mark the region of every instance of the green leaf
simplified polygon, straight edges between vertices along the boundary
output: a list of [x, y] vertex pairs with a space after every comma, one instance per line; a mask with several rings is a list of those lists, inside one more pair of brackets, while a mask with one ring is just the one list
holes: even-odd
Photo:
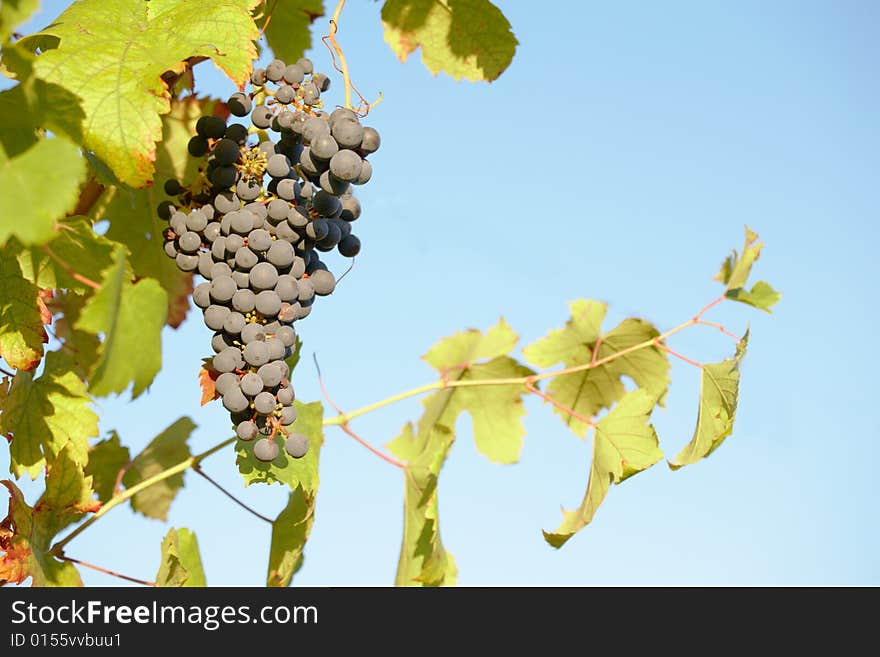
[[37, 129], [38, 125], [29, 112], [23, 112], [21, 108], [26, 108], [29, 103], [21, 84], [0, 92], [0, 164], [5, 163], [11, 158], [21, 155], [37, 143], [38, 139]]
[[103, 333], [105, 337], [98, 351], [99, 357], [92, 370], [89, 389], [97, 397], [125, 391], [133, 382], [132, 397], [136, 398], [148, 387], [161, 367], [161, 330], [165, 323], [167, 308], [167, 294], [154, 279], [143, 279], [132, 285], [130, 269], [126, 265], [125, 250], [118, 246], [114, 252], [114, 264], [105, 270], [100, 289], [94, 293], [83, 309], [75, 328], [96, 334]]
[[403, 63], [417, 48], [422, 47], [422, 61], [431, 73], [445, 72], [457, 80], [463, 78], [473, 81], [484, 80], [490, 82], [498, 78], [511, 62], [518, 44], [507, 19], [497, 7], [487, 0], [386, 0], [381, 13], [386, 42]]
[[[591, 418], [604, 409], [609, 408], [627, 393], [622, 379], [628, 378], [647, 391], [662, 405], [669, 383], [670, 364], [665, 354], [651, 342], [660, 335], [656, 328], [647, 321], [636, 318], [625, 319], [615, 328], [602, 336], [601, 329], [607, 310], [607, 304], [589, 300], [581, 300], [570, 303], [571, 317], [563, 329], [551, 331], [547, 336], [524, 348], [523, 355], [530, 362], [540, 367], [547, 367], [560, 362], [565, 368], [586, 367], [581, 370], [553, 378], [547, 391], [554, 399], [583, 417]], [[576, 435], [584, 437], [588, 428], [587, 424], [558, 407], [553, 410]], [[593, 351], [597, 349], [595, 366], [586, 368], [593, 360]]]
[[[187, 441], [196, 426], [189, 417], [181, 417], [152, 440], [148, 446], [132, 460], [131, 465], [122, 480], [127, 489], [191, 457]], [[180, 473], [167, 478], [135, 494], [131, 499], [131, 505], [134, 510], [148, 517], [166, 521], [168, 511], [178, 491], [184, 484], [184, 474]]]
[[245, 81], [257, 52], [253, 41], [260, 37], [249, 11], [259, 0], [202, 0], [187, 2], [134, 2], [130, 0], [82, 0], [72, 5], [34, 38], [54, 37], [60, 40], [57, 47], [41, 53], [34, 66], [35, 74], [42, 80], [59, 85], [80, 95], [86, 118], [84, 125], [84, 146], [93, 152], [111, 168], [120, 181], [134, 187], [144, 186], [152, 180], [155, 144], [161, 137], [161, 116], [169, 111], [170, 94], [161, 76], [166, 72], [181, 73], [189, 57], [208, 57], [238, 85]]
[[267, 586], [284, 587], [289, 586], [293, 576], [301, 567], [303, 560], [303, 550], [310, 533], [314, 521], [315, 491], [307, 492], [300, 485], [290, 493], [288, 503], [272, 524], [271, 544], [267, 577]]
[[309, 440], [309, 450], [305, 456], [299, 459], [294, 459], [287, 454], [284, 448], [284, 439], [281, 435], [274, 437], [279, 446], [279, 455], [272, 461], [268, 463], [258, 460], [253, 453], [254, 441], [236, 441], [237, 458], [236, 462], [247, 486], [256, 483], [274, 483], [287, 484], [292, 491], [300, 487], [308, 494], [315, 494], [319, 484], [319, 460], [321, 448], [323, 444], [323, 407], [319, 401], [306, 404], [295, 401], [299, 417], [289, 429], [307, 436]]
[[283, 2], [267, 3], [272, 11], [263, 22], [264, 27], [267, 20], [269, 26], [265, 28], [265, 36], [269, 46], [276, 57], [292, 64], [303, 55], [312, 45], [310, 26], [316, 19], [324, 15], [323, 0], [287, 0]]
[[168, 323], [176, 327], [183, 321], [188, 310], [192, 276], [182, 273], [164, 251], [162, 232], [168, 225], [157, 216], [156, 208], [160, 202], [167, 199], [161, 186], [171, 177], [180, 181], [193, 181], [197, 178], [199, 161], [188, 156], [187, 142], [195, 132], [195, 122], [204, 114], [219, 112], [222, 108], [213, 101], [189, 97], [173, 101], [170, 114], [162, 119], [162, 142], [158, 144], [156, 163], [156, 184], [143, 190], [134, 190], [124, 187], [108, 186], [92, 210], [96, 219], [110, 221], [106, 236], [127, 246], [130, 252], [129, 261], [136, 277], [157, 279], [168, 294]]
[[727, 298], [747, 304], [770, 313], [772, 307], [780, 300], [782, 295], [764, 281], [757, 281], [750, 291], [740, 288], [726, 292]]
[[0, 43], [6, 42], [12, 34], [16, 27], [27, 20], [33, 12], [37, 10], [39, 6], [39, 0], [5, 0], [0, 6]]
[[45, 307], [39, 296], [39, 289], [23, 277], [20, 267], [14, 255], [14, 246], [8, 245], [0, 249], [0, 356], [11, 366], [19, 370], [28, 371], [35, 369], [43, 358], [43, 346], [48, 340], [41, 310]]
[[156, 578], [156, 587], [206, 587], [206, 580], [202, 564], [196, 535], [188, 529], [183, 528], [177, 529], [171, 528], [161, 543], [161, 562]]
[[435, 395], [424, 401], [425, 411], [416, 433], [411, 422], [404, 426], [403, 433], [386, 446], [393, 454], [407, 461], [404, 480], [404, 530], [395, 582], [396, 586], [455, 586], [457, 577], [457, 568], [453, 557], [443, 545], [440, 534], [437, 486], [440, 471], [455, 439], [454, 435], [449, 428], [435, 421], [443, 412], [443, 400]]
[[18, 478], [25, 472], [34, 480], [47, 460], [51, 461], [68, 445], [68, 457], [80, 465], [86, 464], [89, 446], [87, 439], [98, 436], [98, 417], [89, 406], [91, 399], [86, 392], [85, 385], [72, 369], [69, 355], [62, 352], [49, 352], [42, 375], [35, 378], [31, 372], [19, 372], [15, 377], [0, 414], [0, 433], [11, 435], [10, 454], [10, 471]]
[[702, 378], [700, 400], [697, 422], [694, 434], [690, 442], [669, 464], [670, 468], [675, 470], [698, 461], [709, 456], [732, 432], [737, 406], [740, 376], [739, 365], [746, 352], [748, 337], [748, 331], [737, 346], [735, 356], [720, 363], [709, 364], [702, 366]]
[[109, 438], [94, 445], [89, 451], [88, 463], [85, 469], [85, 473], [93, 478], [93, 487], [101, 502], [107, 502], [113, 495], [116, 482], [119, 472], [130, 462], [130, 453], [128, 447], [121, 445], [118, 434], [114, 431]]
[[53, 313], [63, 314], [54, 321], [54, 334], [57, 339], [63, 342], [63, 349], [70, 358], [73, 371], [82, 379], [88, 379], [91, 371], [98, 358], [98, 349], [101, 343], [98, 337], [91, 333], [74, 328], [78, 321], [83, 307], [90, 297], [83, 296], [73, 293], [57, 292], [49, 304]]
[[[442, 400], [442, 414], [436, 420], [452, 431], [460, 414], [465, 411], [471, 415], [475, 442], [478, 450], [494, 462], [513, 463], [517, 461], [522, 448], [525, 432], [522, 420], [526, 413], [521, 400], [527, 389], [521, 383], [509, 385], [465, 386], [448, 388], [434, 395]], [[473, 328], [441, 340], [423, 357], [449, 381], [474, 381], [486, 379], [522, 378], [535, 373], [507, 355], [515, 346], [519, 338], [502, 318], [498, 324], [483, 333]], [[484, 359], [492, 359], [485, 363], [476, 363]]]
[[[80, 154], [78, 147], [65, 139], [56, 137], [39, 141], [26, 151], [0, 165], [0, 246], [13, 234], [24, 244], [41, 244], [50, 241], [55, 235], [55, 222], [74, 207], [79, 193], [79, 184], [85, 174], [85, 162]], [[27, 194], [27, 202], [22, 202], [22, 196], [26, 191], [39, 189], [39, 193]]]
[[656, 401], [652, 395], [643, 389], [636, 389], [625, 396], [596, 426], [594, 439], [592, 461], [587, 489], [580, 507], [575, 511], [563, 511], [564, 519], [555, 532], [544, 531], [544, 539], [554, 547], [559, 548], [577, 532], [591, 522], [599, 506], [604, 499], [612, 483], [617, 484], [631, 476], [648, 468], [663, 458], [654, 428], [648, 422]]
[[102, 272], [113, 264], [114, 243], [105, 237], [95, 233], [90, 222], [85, 217], [73, 217], [58, 221], [54, 238], [46, 246], [54, 257], [46, 250], [38, 247], [22, 250], [17, 254], [23, 276], [40, 288], [53, 290], [66, 289], [80, 293], [89, 292], [92, 288], [81, 280], [74, 278], [61, 262], [74, 268], [77, 275], [96, 282], [101, 278]]
[[781, 298], [781, 293], [777, 292], [767, 282], [759, 281], [753, 286], [751, 292], [745, 289], [753, 265], [759, 258], [764, 243], [757, 242], [759, 235], [746, 226], [746, 234], [744, 247], [741, 256], [735, 249], [722, 264], [721, 268], [715, 279], [726, 285], [725, 296], [730, 299], [751, 305], [769, 313], [771, 309]]
[[92, 499], [91, 479], [84, 476], [83, 469], [70, 454], [68, 449], [63, 449], [47, 468], [46, 489], [33, 508], [27, 505], [21, 492], [15, 484], [7, 480], [0, 481], [10, 493], [8, 516], [0, 524], [0, 549], [4, 553], [0, 558], [0, 585], [7, 583], [19, 584], [31, 576], [33, 586], [82, 586], [81, 578], [72, 563], [58, 560], [49, 550], [57, 534], [89, 513], [97, 511], [101, 505]]

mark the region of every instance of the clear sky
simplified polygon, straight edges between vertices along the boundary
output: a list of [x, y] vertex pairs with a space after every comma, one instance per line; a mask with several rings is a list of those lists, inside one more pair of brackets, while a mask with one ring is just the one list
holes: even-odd
[[[590, 450], [535, 398], [526, 403], [528, 436], [519, 465], [493, 465], [475, 451], [467, 417], [458, 422], [458, 439], [439, 484], [442, 536], [457, 560], [461, 585], [720, 584], [880, 584], [880, 534], [877, 523], [880, 422], [875, 411], [877, 310], [875, 281], [880, 192], [880, 88], [880, 4], [866, 1], [592, 2], [499, 2], [521, 42], [512, 65], [496, 83], [474, 85], [430, 76], [416, 56], [402, 66], [383, 42], [378, 3], [353, 0], [345, 8], [339, 35], [360, 90], [385, 97], [368, 119], [383, 135], [371, 183], [358, 191], [365, 211], [354, 226], [364, 245], [354, 270], [299, 328], [307, 358], [294, 378], [300, 400], [320, 398], [310, 354], [317, 352], [327, 384], [338, 404], [349, 410], [433, 379], [421, 356], [438, 338], [468, 327], [487, 328], [503, 315], [527, 344], [565, 321], [569, 300], [594, 297], [611, 303], [610, 322], [638, 313], [665, 329], [684, 321], [720, 291], [711, 279], [729, 248], [740, 247], [747, 222], [767, 244], [755, 272], [786, 294], [772, 317], [744, 306], [724, 305], [710, 317], [741, 333], [751, 322], [752, 339], [744, 367], [735, 434], [707, 460], [673, 473], [663, 463], [611, 490], [595, 521], [557, 552], [545, 544], [539, 530], [556, 528], [560, 506], [576, 507], [587, 483]], [[402, 525], [402, 474], [332, 428], [323, 452], [316, 520], [297, 585], [383, 585], [393, 583]], [[164, 524], [118, 508], [69, 545], [69, 555], [148, 579], [158, 568], [160, 540], [169, 526], [188, 526], [198, 534], [209, 583], [239, 585], [264, 582], [270, 530], [190, 473]], [[215, 404], [200, 409], [197, 372], [211, 335], [195, 313], [180, 329], [164, 332], [164, 367], [148, 393], [131, 404], [126, 397], [98, 401], [102, 430], [116, 429], [135, 453], [178, 416], [189, 415], [199, 426], [190, 443], [199, 452], [229, 435], [228, 418]], [[672, 456], [691, 438], [697, 407], [699, 372], [675, 361], [667, 409], [653, 415], [663, 449]], [[285, 488], [242, 486], [231, 449], [206, 461], [205, 470], [269, 516], [285, 505]], [[421, 407], [412, 399], [359, 420], [354, 427], [375, 445], [389, 441]], [[707, 328], [674, 337], [673, 347], [707, 363], [730, 355], [730, 341]], [[200, 91], [226, 96], [232, 89], [206, 62], [195, 69]], [[44, 11], [24, 31], [46, 24], [67, 2], [44, 2]], [[86, 584], [115, 585], [118, 580], [84, 570]], [[323, 46], [311, 52], [321, 71], [331, 69]], [[7, 453], [0, 449], [0, 471], [8, 470]]]

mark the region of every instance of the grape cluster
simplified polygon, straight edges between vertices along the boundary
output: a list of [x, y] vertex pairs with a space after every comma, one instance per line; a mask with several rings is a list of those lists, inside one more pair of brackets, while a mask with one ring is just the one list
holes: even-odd
[[346, 258], [359, 254], [361, 241], [351, 232], [351, 223], [358, 219], [362, 209], [350, 186], [369, 182], [373, 167], [366, 158], [380, 147], [378, 131], [362, 125], [356, 112], [342, 107], [325, 113], [321, 96], [331, 82], [323, 73], [314, 73], [312, 61], [303, 58], [290, 66], [278, 59], [252, 72], [250, 88], [232, 95], [226, 105], [234, 117], [250, 117], [250, 127], [213, 115], [200, 117], [187, 149], [192, 157], [204, 159], [197, 179], [186, 185], [175, 179], [166, 181], [164, 190], [172, 199], [159, 204], [158, 215], [169, 223], [164, 233], [164, 249], [182, 271], [197, 273], [206, 280], [193, 288], [193, 302], [203, 310], [204, 323], [215, 332], [212, 339], [215, 386], [241, 440], [254, 441], [254, 457], [270, 462], [281, 452], [274, 436], [286, 435], [285, 450], [296, 459], [308, 451], [308, 437], [285, 429], [295, 422], [294, 392], [286, 359], [290, 357], [297, 339], [292, 324], [310, 314], [315, 298], [333, 293], [337, 280], [318, 255], [335, 249]]

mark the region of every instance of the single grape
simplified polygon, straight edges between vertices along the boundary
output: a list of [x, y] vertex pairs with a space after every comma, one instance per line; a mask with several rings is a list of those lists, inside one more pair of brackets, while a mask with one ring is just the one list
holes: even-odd
[[296, 92], [290, 85], [282, 85], [275, 91], [275, 98], [277, 102], [286, 105], [292, 103], [296, 96]]
[[357, 198], [353, 196], [343, 197], [341, 201], [342, 209], [341, 219], [351, 222], [356, 220], [360, 217], [361, 211], [361, 205]]
[[291, 406], [295, 398], [294, 392], [291, 386], [286, 387], [281, 387], [278, 392], [276, 396], [277, 400], [285, 406]]
[[212, 278], [211, 271], [214, 265], [213, 259], [209, 252], [200, 252], [198, 255], [199, 260], [197, 269], [199, 274], [203, 276], [204, 278], [209, 280]]
[[240, 124], [230, 124], [226, 129], [224, 136], [232, 140], [241, 145], [245, 144], [249, 135], [246, 127]]
[[254, 410], [258, 413], [264, 415], [268, 415], [274, 412], [277, 403], [274, 395], [270, 392], [264, 392], [259, 393], [254, 399]]
[[207, 115], [199, 118], [196, 124], [196, 132], [200, 135], [209, 138], [217, 139], [223, 136], [226, 130], [226, 123], [222, 118], [211, 115]]
[[312, 78], [312, 83], [316, 86], [319, 91], [323, 93], [329, 89], [331, 85], [331, 81], [329, 77], [322, 73], [316, 73]]
[[325, 133], [319, 133], [312, 141], [310, 145], [310, 152], [312, 157], [318, 160], [325, 161], [331, 160], [339, 151], [339, 146], [329, 132]]
[[208, 219], [202, 212], [196, 211], [192, 211], [187, 217], [185, 221], [188, 230], [196, 232], [204, 231], [208, 225]]
[[320, 92], [317, 86], [310, 82], [302, 85], [302, 97], [305, 104], [310, 106], [318, 104]]
[[266, 170], [271, 177], [278, 178], [285, 178], [290, 172], [290, 162], [286, 155], [277, 153], [270, 156], [267, 161]]
[[303, 139], [308, 143], [313, 142], [320, 134], [330, 134], [330, 127], [328, 123], [320, 118], [315, 116], [308, 118], [303, 129]]
[[251, 83], [257, 86], [261, 86], [265, 84], [267, 79], [266, 69], [262, 68], [255, 68], [251, 75]]
[[309, 302], [315, 297], [315, 288], [310, 276], [309, 278], [304, 278], [298, 281], [299, 294], [298, 299], [301, 302]]
[[285, 361], [278, 361], [276, 364], [280, 369], [282, 373], [282, 380], [288, 379], [290, 373], [290, 369]]
[[[282, 302], [281, 307], [278, 313], [278, 319], [283, 322], [290, 323], [298, 319], [300, 310], [298, 302], [290, 303], [286, 302]], [[284, 353], [281, 358], [287, 357], [288, 353]]]
[[[338, 179], [328, 170], [322, 173], [319, 178], [319, 183], [322, 189], [326, 192], [328, 192], [334, 196], [339, 196], [349, 188], [350, 184], [349, 182]], [[336, 214], [335, 210], [333, 214]]]
[[329, 123], [332, 127], [337, 121], [344, 120], [354, 121], [358, 120], [357, 114], [353, 110], [346, 108], [338, 107], [330, 114]]
[[232, 234], [227, 236], [225, 242], [225, 251], [228, 256], [234, 258], [235, 253], [244, 246], [244, 238], [238, 234]]
[[268, 348], [264, 341], [255, 340], [246, 344], [243, 352], [243, 356], [248, 365], [255, 367], [259, 367], [269, 361], [269, 355]]
[[269, 361], [276, 361], [284, 359], [286, 347], [280, 339], [276, 337], [266, 339], [265, 343], [268, 349], [269, 357]]
[[248, 323], [241, 333], [241, 341], [246, 345], [247, 345], [253, 342], [261, 342], [265, 340], [265, 330], [262, 325], [255, 323]]
[[266, 129], [270, 127], [274, 115], [271, 109], [266, 106], [257, 106], [251, 113], [251, 119], [255, 127], [262, 129]]
[[232, 372], [227, 372], [219, 375], [215, 382], [215, 390], [222, 396], [239, 387], [239, 380], [238, 375]]
[[175, 258], [176, 264], [179, 269], [184, 272], [190, 272], [195, 271], [198, 266], [199, 256], [178, 253]]
[[251, 111], [253, 106], [250, 97], [241, 92], [236, 92], [231, 96], [227, 102], [227, 104], [231, 113], [236, 116], [241, 117], [247, 116]]
[[289, 426], [295, 422], [297, 418], [297, 409], [293, 406], [286, 406], [281, 409], [280, 416], [281, 414], [280, 420], [281, 424], [285, 426]]
[[258, 431], [257, 425], [252, 420], [247, 420], [238, 424], [236, 428], [236, 434], [239, 439], [243, 441], [250, 441], [257, 437]]
[[174, 203], [168, 200], [163, 200], [157, 207], [157, 213], [160, 218], [167, 221], [176, 208], [175, 207]]
[[219, 305], [211, 305], [205, 310], [204, 317], [204, 322], [211, 330], [221, 330], [223, 326], [226, 317], [230, 311], [227, 307]]
[[235, 283], [231, 276], [225, 275], [221, 275], [212, 279], [210, 293], [211, 298], [216, 302], [225, 304], [231, 300], [237, 288]]
[[[293, 242], [299, 240], [299, 236], [296, 232], [290, 225], [288, 221], [285, 220], [280, 222], [275, 228], [275, 235], [279, 238], [275, 243], [285, 243], [289, 245]], [[267, 260], [268, 258], [268, 252], [267, 253]]]
[[300, 156], [299, 161], [300, 167], [304, 173], [313, 176], [319, 176], [322, 170], [320, 167], [326, 164], [312, 157], [311, 152], [309, 147], [305, 147]]
[[237, 210], [241, 207], [240, 201], [236, 194], [230, 191], [224, 191], [217, 194], [214, 199], [213, 204], [216, 209], [219, 213], [224, 214]]
[[213, 279], [219, 276], [227, 276], [231, 275], [231, 268], [224, 262], [215, 262], [212, 266], [210, 272], [210, 278]]
[[267, 388], [273, 388], [279, 385], [283, 377], [281, 368], [274, 362], [270, 362], [263, 365], [258, 369], [257, 374], [261, 382], [261, 385]]
[[[275, 285], [274, 288], [283, 302], [291, 302], [297, 299], [299, 293], [297, 279], [293, 276], [288, 274], [279, 276]], [[288, 343], [286, 346], [290, 346]]]
[[235, 261], [236, 267], [240, 270], [249, 270], [259, 262], [258, 256], [247, 246], [243, 246], [237, 250], [235, 254]]
[[276, 59], [266, 66], [266, 77], [273, 82], [277, 82], [282, 79], [287, 65], [281, 59]]
[[213, 155], [216, 162], [221, 165], [232, 165], [240, 159], [240, 145], [232, 139], [224, 138], [218, 141], [214, 146]]
[[249, 275], [247, 271], [233, 271], [231, 275], [236, 284], [239, 289], [243, 289], [248, 288], [250, 284], [249, 279]]
[[364, 134], [364, 128], [357, 121], [351, 120], [341, 120], [334, 123], [330, 132], [341, 148], [356, 149], [361, 145]]
[[229, 347], [215, 355], [212, 362], [214, 369], [221, 373], [234, 371], [235, 369], [239, 369], [241, 358], [241, 351], [235, 347]]
[[316, 244], [316, 248], [325, 252], [329, 251], [336, 247], [336, 246], [342, 238], [341, 230], [339, 228], [334, 222], [328, 220], [328, 232], [324, 239], [323, 239]]
[[210, 304], [210, 294], [209, 296], [210, 283], [205, 282], [200, 284], [194, 288], [192, 295], [193, 301], [198, 308], [206, 309]]
[[302, 278], [302, 277], [305, 272], [306, 266], [305, 261], [302, 257], [296, 256], [291, 267], [289, 274], [298, 280]]
[[253, 454], [259, 460], [265, 462], [272, 462], [278, 455], [280, 450], [277, 444], [274, 440], [267, 438], [262, 438], [254, 444]]
[[282, 342], [285, 347], [291, 347], [295, 344], [296, 338], [295, 330], [289, 326], [282, 326], [276, 333], [276, 337]]
[[191, 156], [196, 157], [201, 157], [207, 154], [209, 147], [208, 141], [204, 136], [196, 135], [189, 140], [188, 145], [188, 151]]
[[249, 405], [249, 401], [241, 391], [240, 389], [236, 388], [231, 390], [225, 395], [223, 395], [223, 406], [231, 412], [240, 412], [245, 410]]
[[297, 181], [290, 179], [279, 180], [276, 190], [276, 194], [282, 199], [288, 201], [292, 201], [299, 195], [297, 187], [298, 185]]
[[183, 188], [180, 183], [180, 182], [175, 179], [168, 179], [164, 184], [163, 188], [166, 194], [170, 196], [177, 196], [183, 192]]
[[233, 166], [219, 166], [211, 171], [209, 178], [212, 184], [217, 188], [228, 188], [236, 184], [238, 177], [238, 170]]
[[352, 228], [350, 223], [344, 220], [336, 218], [337, 219], [330, 219], [331, 223], [335, 224], [339, 229], [343, 238], [351, 234]]
[[238, 197], [246, 201], [252, 201], [259, 197], [262, 192], [261, 184], [253, 178], [241, 178], [236, 185], [236, 193]]
[[305, 73], [302, 68], [296, 64], [286, 66], [283, 76], [283, 79], [290, 84], [298, 84], [303, 81]]
[[297, 60], [296, 65], [300, 67], [306, 75], [313, 73], [313, 64], [311, 60], [304, 57]]
[[381, 141], [378, 131], [371, 127], [363, 127], [363, 135], [360, 147], [360, 150], [365, 154], [371, 154], [379, 149]]
[[272, 290], [265, 290], [256, 295], [256, 310], [264, 316], [269, 317], [277, 315], [281, 305], [281, 300], [278, 294]]
[[312, 240], [319, 241], [325, 238], [329, 231], [329, 224], [325, 219], [315, 218], [306, 226], [305, 231], [306, 235]]
[[256, 290], [266, 290], [274, 288], [278, 278], [278, 271], [274, 265], [268, 262], [260, 262], [253, 267], [250, 272], [250, 279], [251, 289]]
[[233, 311], [224, 319], [223, 331], [230, 335], [239, 335], [247, 323], [244, 316], [242, 313]]
[[280, 199], [274, 199], [268, 204], [267, 209], [268, 216], [272, 221], [273, 224], [286, 218], [290, 209], [288, 201]]
[[186, 214], [180, 211], [173, 213], [169, 221], [170, 228], [178, 235], [182, 235], [187, 230], [186, 225]]
[[264, 380], [256, 373], [251, 372], [242, 376], [240, 383], [241, 390], [248, 398], [253, 398], [263, 391], [264, 387]]
[[236, 291], [231, 300], [233, 309], [240, 313], [248, 313], [255, 309], [255, 294], [250, 289], [244, 288]]
[[178, 247], [180, 251], [191, 254], [196, 252], [201, 245], [201, 238], [198, 233], [191, 231], [185, 231], [178, 239]]
[[361, 244], [359, 238], [352, 234], [350, 234], [341, 240], [338, 245], [338, 251], [342, 256], [351, 258], [356, 256], [360, 252]]
[[323, 216], [327, 217], [335, 215], [340, 206], [340, 202], [337, 197], [323, 190], [316, 193], [313, 199], [312, 204], [313, 209]]
[[304, 207], [296, 206], [291, 208], [287, 216], [288, 222], [293, 228], [301, 228], [306, 226], [310, 219], [308, 212]]
[[310, 278], [316, 294], [320, 296], [326, 296], [331, 294], [335, 290], [336, 280], [332, 273], [326, 270], [319, 269], [313, 272]]
[[359, 155], [353, 151], [348, 149], [337, 152], [330, 161], [329, 168], [330, 172], [339, 180], [351, 182], [357, 180], [361, 173], [363, 161]]
[[248, 235], [248, 245], [254, 252], [266, 252], [272, 245], [274, 243], [269, 232], [261, 228], [250, 231]]
[[309, 447], [309, 442], [307, 437], [300, 433], [293, 433], [285, 440], [285, 451], [293, 458], [298, 459], [303, 457], [307, 454]]
[[362, 185], [368, 183], [372, 176], [372, 166], [369, 161], [363, 160], [361, 171], [359, 175], [356, 180], [352, 181], [354, 185]]
[[290, 266], [295, 256], [293, 248], [289, 242], [284, 240], [275, 240], [266, 252], [266, 260], [277, 268], [282, 268]]
[[233, 346], [227, 340], [225, 334], [222, 332], [217, 332], [212, 338], [211, 346], [214, 352], [218, 354], [223, 351], [226, 347]]

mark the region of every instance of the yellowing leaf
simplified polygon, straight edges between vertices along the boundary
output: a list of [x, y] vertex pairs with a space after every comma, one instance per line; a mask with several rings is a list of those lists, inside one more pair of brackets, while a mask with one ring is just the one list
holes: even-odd
[[592, 461], [587, 489], [580, 507], [574, 511], [563, 511], [564, 519], [555, 532], [544, 532], [545, 540], [554, 547], [559, 548], [577, 532], [592, 521], [598, 508], [604, 499], [612, 483], [616, 484], [656, 463], [663, 457], [654, 428], [648, 422], [656, 401], [652, 395], [642, 389], [636, 389], [625, 396], [596, 426], [594, 440]]
[[[15, 235], [23, 244], [41, 244], [49, 241], [55, 236], [54, 223], [75, 206], [79, 191], [79, 184], [85, 173], [86, 166], [77, 146], [61, 138], [41, 139], [26, 151], [0, 165], [0, 247], [4, 244], [10, 236]], [[28, 190], [40, 190], [29, 194]]]
[[269, 25], [265, 29], [265, 36], [274, 56], [292, 64], [311, 48], [312, 44], [310, 26], [316, 19], [324, 15], [324, 9], [322, 0], [285, 0], [281, 2], [268, 2], [267, 6], [271, 11], [260, 24], [265, 25], [267, 20]]
[[[190, 457], [190, 452], [186, 442], [196, 426], [189, 417], [181, 417], [153, 439], [149, 445], [133, 459], [129, 468], [123, 478], [124, 485], [129, 488], [181, 462]], [[148, 517], [164, 520], [178, 490], [184, 486], [184, 475], [180, 473], [167, 478], [135, 494], [131, 499], [131, 505], [134, 510]]]
[[57, 48], [41, 53], [34, 65], [36, 77], [79, 94], [86, 118], [83, 128], [84, 145], [109, 166], [120, 181], [133, 187], [142, 187], [152, 180], [155, 144], [161, 137], [161, 115], [169, 111], [170, 94], [161, 76], [167, 71], [178, 73], [184, 70], [185, 60], [191, 57], [210, 57], [237, 85], [245, 80], [256, 55], [254, 41], [260, 36], [249, 10], [259, 4], [257, 0], [201, 0], [153, 3], [130, 0], [81, 0], [72, 5], [32, 39], [60, 39]]
[[34, 480], [47, 460], [51, 461], [68, 445], [67, 456], [79, 465], [87, 463], [88, 439], [98, 435], [98, 418], [89, 405], [91, 400], [82, 381], [71, 369], [70, 356], [62, 352], [49, 352], [43, 372], [36, 379], [31, 372], [19, 372], [15, 377], [0, 414], [0, 432], [11, 436], [10, 453], [10, 471], [17, 477], [26, 472]]
[[39, 0], [5, 0], [0, 6], [0, 44], [6, 41], [11, 35], [16, 27], [27, 20], [30, 15], [39, 7]]
[[[647, 391], [661, 404], [669, 384], [669, 363], [665, 354], [650, 342], [660, 335], [654, 326], [644, 320], [633, 318], [625, 319], [615, 328], [603, 335], [600, 330], [607, 311], [606, 304], [594, 301], [580, 300], [570, 304], [571, 316], [563, 329], [555, 330], [523, 350], [525, 359], [543, 368], [560, 362], [567, 368], [586, 366], [593, 362], [593, 352], [597, 349], [595, 366], [553, 378], [547, 389], [548, 394], [561, 404], [588, 418], [611, 406], [626, 394], [623, 378], [628, 378]], [[588, 425], [564, 410], [554, 407], [554, 411], [577, 436], [585, 436]]]
[[31, 576], [33, 586], [82, 586], [81, 578], [72, 563], [59, 560], [49, 551], [55, 536], [70, 525], [80, 520], [85, 514], [97, 511], [101, 505], [92, 499], [91, 478], [84, 476], [82, 468], [71, 456], [68, 449], [63, 449], [47, 467], [46, 490], [32, 509], [27, 505], [20, 490], [9, 480], [0, 481], [10, 493], [8, 516], [0, 524], [0, 549], [4, 554], [0, 555], [0, 585], [7, 583], [19, 584]]
[[48, 340], [41, 313], [42, 302], [39, 297], [39, 289], [23, 277], [21, 269], [15, 257], [12, 244], [0, 249], [0, 356], [14, 368], [25, 371], [34, 370], [43, 358], [43, 346]]
[[95, 292], [83, 308], [75, 328], [95, 334], [104, 334], [104, 340], [98, 350], [99, 358], [92, 370], [89, 389], [96, 397], [122, 392], [133, 382], [132, 397], [137, 397], [147, 388], [161, 367], [161, 330], [165, 323], [167, 311], [167, 295], [155, 280], [144, 279], [132, 284], [130, 271], [126, 264], [125, 250], [118, 246], [114, 252], [114, 263], [105, 271], [100, 289]]
[[772, 288], [768, 283], [762, 281], [756, 282], [751, 291], [745, 289], [753, 265], [759, 258], [764, 243], [757, 242], [758, 234], [747, 227], [744, 247], [741, 255], [734, 250], [730, 256], [724, 261], [720, 270], [715, 279], [726, 285], [725, 296], [730, 299], [751, 305], [769, 313], [771, 309], [781, 298], [781, 294]]
[[738, 344], [734, 358], [725, 360], [720, 363], [703, 365], [700, 400], [697, 424], [691, 442], [668, 464], [674, 470], [707, 457], [732, 433], [737, 406], [740, 374], [739, 369], [740, 363], [745, 354], [748, 341], [748, 332]]
[[206, 587], [206, 580], [200, 556], [198, 542], [195, 534], [186, 528], [176, 529], [172, 528], [164, 538], [161, 547], [161, 558], [160, 567], [156, 577], [156, 587]]
[[422, 48], [422, 61], [432, 74], [442, 71], [457, 80], [464, 78], [473, 81], [484, 80], [490, 82], [498, 78], [511, 62], [518, 43], [505, 16], [497, 7], [487, 0], [386, 0], [382, 9], [382, 20], [385, 31], [385, 40], [401, 61], [405, 61], [418, 48]]
[[303, 560], [303, 550], [309, 536], [314, 521], [315, 491], [308, 493], [300, 485], [290, 493], [287, 505], [273, 522], [267, 580], [267, 586], [276, 587], [288, 587], [293, 576], [301, 567]]

